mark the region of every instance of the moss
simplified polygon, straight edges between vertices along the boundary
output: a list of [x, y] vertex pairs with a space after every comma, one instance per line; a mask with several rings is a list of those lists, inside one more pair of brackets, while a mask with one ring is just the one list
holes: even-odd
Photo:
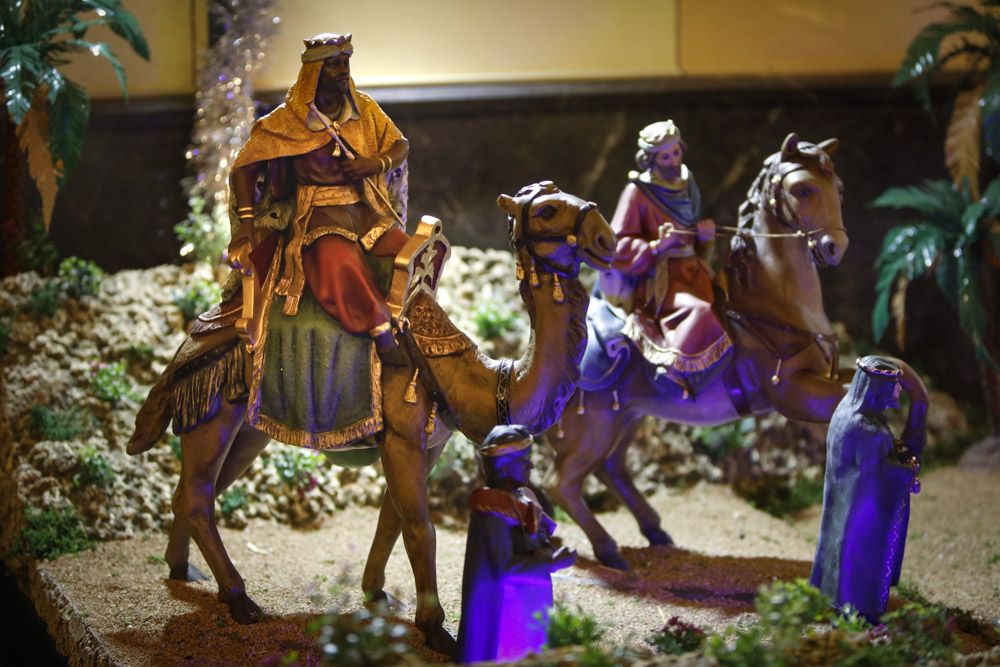
[[52, 560], [64, 554], [74, 553], [93, 547], [93, 543], [86, 536], [79, 517], [74, 509], [72, 507], [63, 509], [50, 508], [42, 511], [29, 509], [26, 514], [26, 526], [14, 539], [13, 555], [25, 554], [37, 559]]

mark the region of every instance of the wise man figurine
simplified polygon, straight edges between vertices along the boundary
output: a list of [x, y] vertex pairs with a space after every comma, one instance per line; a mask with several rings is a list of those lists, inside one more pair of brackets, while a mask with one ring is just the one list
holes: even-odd
[[473, 492], [469, 500], [471, 512], [462, 585], [462, 613], [458, 637], [458, 661], [465, 663], [484, 661], [515, 661], [532, 651], [539, 651], [545, 642], [548, 624], [547, 614], [553, 603], [551, 572], [573, 565], [577, 553], [565, 547], [554, 549], [549, 540], [557, 525], [544, 511], [529, 486], [532, 436], [523, 426], [498, 426], [492, 430], [478, 449], [487, 486]]
[[713, 296], [712, 273], [704, 258], [710, 253], [715, 237], [714, 220], [700, 218], [701, 195], [693, 174], [683, 162], [688, 148], [672, 119], [649, 124], [638, 133], [636, 160], [639, 171], [630, 171], [611, 223], [618, 239], [616, 258], [612, 270], [601, 274], [601, 289], [608, 302], [622, 309], [627, 318], [623, 332], [637, 344], [647, 360], [656, 365], [689, 396], [710, 379], [712, 369], [721, 369], [720, 359], [731, 349], [731, 340], [712, 311]]
[[918, 471], [925, 435], [922, 413], [919, 419], [908, 424], [902, 440], [895, 440], [886, 420], [885, 410], [899, 406], [901, 368], [892, 359], [876, 356], [868, 356], [857, 360], [857, 370], [847, 394], [835, 410], [829, 426], [821, 528], [810, 583], [818, 588], [841, 610], [848, 605], [875, 625], [885, 611], [890, 587], [899, 581], [908, 523], [911, 493], [919, 493]]

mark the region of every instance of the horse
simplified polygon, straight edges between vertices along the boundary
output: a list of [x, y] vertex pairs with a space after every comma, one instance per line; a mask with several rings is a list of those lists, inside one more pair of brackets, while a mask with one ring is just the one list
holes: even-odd
[[[731, 355], [720, 362], [720, 372], [695, 393], [657, 373], [633, 342], [620, 333], [625, 315], [594, 296], [588, 312], [589, 338], [605, 361], [587, 367], [555, 434], [550, 430], [545, 439], [555, 450], [555, 460], [543, 483], [547, 492], [584, 530], [599, 561], [615, 569], [629, 568], [611, 535], [602, 527], [582, 498], [582, 482], [592, 473], [623, 501], [651, 545], [673, 544], [657, 513], [636, 487], [626, 466], [627, 450], [645, 414], [688, 425], [717, 426], [749, 414], [761, 415], [775, 410], [791, 419], [828, 423], [853, 374], [853, 369], [839, 370], [837, 338], [825, 312], [817, 267], [838, 266], [849, 244], [841, 210], [843, 186], [831, 158], [839, 143], [833, 138], [817, 144], [802, 141], [793, 133], [784, 140], [779, 151], [766, 158], [739, 211], [739, 226], [733, 229], [732, 249], [724, 271], [715, 276], [717, 298], [713, 308], [733, 342]], [[927, 394], [915, 373], [904, 363], [903, 387], [916, 405]], [[608, 312], [618, 325], [607, 328]]]

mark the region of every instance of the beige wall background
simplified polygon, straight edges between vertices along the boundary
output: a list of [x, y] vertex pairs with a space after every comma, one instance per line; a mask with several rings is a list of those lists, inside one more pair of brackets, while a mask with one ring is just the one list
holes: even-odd
[[[895, 71], [907, 45], [920, 28], [943, 14], [941, 9], [926, 10], [927, 0], [568, 0], [393, 0], [344, 2], [332, 0], [276, 0], [275, 13], [282, 20], [266, 64], [253, 83], [259, 91], [285, 90], [296, 76], [303, 38], [322, 31], [352, 31], [357, 54], [351, 68], [360, 86], [695, 77], [803, 77], [883, 74]], [[126, 0], [125, 5], [137, 16], [150, 43], [153, 59], [142, 62], [114, 35], [91, 33], [109, 42], [125, 64], [131, 96], [139, 98], [193, 93], [198, 56], [207, 42], [206, 0]], [[110, 65], [100, 59], [81, 55], [66, 71], [97, 99], [119, 97], [118, 86]]]

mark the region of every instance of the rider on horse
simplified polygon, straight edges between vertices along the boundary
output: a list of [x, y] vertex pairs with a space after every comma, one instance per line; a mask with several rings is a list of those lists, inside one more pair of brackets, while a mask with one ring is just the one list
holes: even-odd
[[682, 161], [687, 148], [676, 125], [668, 120], [650, 124], [639, 132], [636, 162], [640, 170], [629, 172], [629, 182], [622, 192], [611, 224], [618, 238], [617, 256], [613, 270], [602, 275], [601, 287], [606, 299], [629, 314], [624, 331], [639, 347], [649, 361], [663, 368], [669, 378], [690, 393], [731, 348], [731, 341], [712, 311], [713, 296], [712, 273], [704, 258], [710, 252], [715, 236], [715, 222], [710, 219], [699, 219], [701, 196], [693, 175]]

